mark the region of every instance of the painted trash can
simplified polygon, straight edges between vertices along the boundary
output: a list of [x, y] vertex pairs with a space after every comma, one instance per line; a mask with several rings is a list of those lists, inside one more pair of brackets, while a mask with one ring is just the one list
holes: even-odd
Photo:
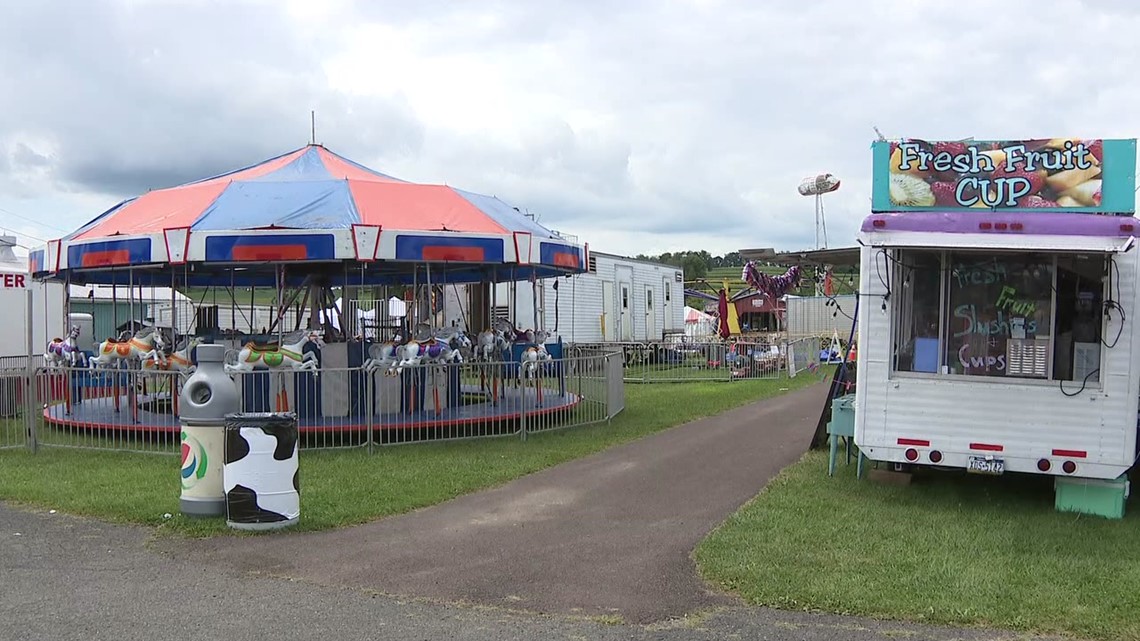
[[223, 475], [225, 492], [227, 525], [235, 529], [254, 530], [267, 530], [285, 528], [299, 522], [300, 505], [298, 450], [298, 417], [294, 412], [284, 413], [233, 413], [225, 416], [225, 458]]
[[225, 350], [224, 345], [204, 344], [196, 348], [196, 371], [186, 380], [179, 398], [179, 410], [181, 453], [181, 480], [180, 511], [190, 517], [218, 517], [225, 515], [225, 499], [222, 464], [225, 418], [227, 414], [240, 411], [240, 399], [236, 384], [225, 372], [223, 365]]

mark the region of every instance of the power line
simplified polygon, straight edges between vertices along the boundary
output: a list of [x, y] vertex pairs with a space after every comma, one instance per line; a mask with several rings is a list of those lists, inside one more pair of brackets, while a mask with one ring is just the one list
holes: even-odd
[[56, 230], [65, 233], [70, 233], [70, 230], [66, 230], [52, 225], [43, 223], [43, 222], [14, 212], [0, 206], [0, 212], [7, 214], [38, 226]]

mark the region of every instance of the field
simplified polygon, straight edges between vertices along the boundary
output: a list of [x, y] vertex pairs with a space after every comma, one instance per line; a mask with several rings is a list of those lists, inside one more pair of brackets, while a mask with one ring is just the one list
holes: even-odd
[[768, 488], [710, 535], [695, 552], [702, 575], [752, 604], [799, 610], [814, 610], [940, 624], [992, 626], [1024, 631], [1068, 634], [1115, 641], [1140, 640], [1140, 562], [1140, 501], [1132, 499], [1126, 519], [1115, 521], [1054, 511], [1052, 483], [1046, 478], [1026, 475], [991, 479], [952, 473], [930, 473], [903, 487], [854, 479], [854, 466], [840, 464], [835, 477], [827, 477], [827, 453], [814, 451], [783, 472]]
[[[228, 289], [223, 287], [215, 288], [185, 288], [180, 291], [193, 301], [194, 305], [202, 304], [207, 305], [214, 304], [215, 299], [218, 305], [227, 306], [231, 304], [231, 295]], [[277, 292], [272, 288], [258, 288], [253, 293], [253, 301], [256, 306], [275, 306], [277, 302]], [[234, 295], [238, 306], [247, 306], [250, 302], [250, 293], [249, 288], [237, 287]]]

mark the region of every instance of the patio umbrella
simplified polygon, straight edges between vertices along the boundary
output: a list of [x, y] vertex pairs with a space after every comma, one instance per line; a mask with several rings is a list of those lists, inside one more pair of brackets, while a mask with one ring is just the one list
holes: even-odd
[[730, 335], [728, 316], [728, 303], [726, 290], [722, 288], [719, 291], [718, 303], [719, 325], [719, 334], [723, 339], [727, 339]]

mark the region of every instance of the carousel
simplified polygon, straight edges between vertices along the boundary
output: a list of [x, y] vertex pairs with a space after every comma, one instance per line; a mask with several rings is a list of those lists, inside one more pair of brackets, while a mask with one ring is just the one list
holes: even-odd
[[[44, 348], [44, 420], [51, 425], [139, 431], [178, 431], [177, 402], [180, 383], [194, 368], [196, 346], [214, 342], [227, 345], [227, 368], [241, 389], [244, 411], [296, 411], [302, 432], [420, 427], [502, 421], [570, 410], [582, 399], [566, 388], [561, 342], [552, 342], [537, 320], [496, 318], [493, 294], [471, 308], [463, 323], [441, 324], [439, 292], [462, 285], [510, 283], [510, 289], [586, 271], [588, 247], [566, 239], [496, 198], [441, 185], [411, 183], [371, 170], [314, 144], [252, 166], [128, 199], [68, 235], [30, 252], [32, 277], [77, 286], [109, 286], [119, 300], [142, 303], [148, 290], [171, 297], [165, 321], [131, 328], [82, 349], [79, 328], [62, 321], [59, 337]], [[407, 308], [401, 317], [377, 313], [394, 298]], [[245, 327], [222, 327], [218, 315], [249, 320]], [[378, 304], [365, 314], [361, 300]]]

